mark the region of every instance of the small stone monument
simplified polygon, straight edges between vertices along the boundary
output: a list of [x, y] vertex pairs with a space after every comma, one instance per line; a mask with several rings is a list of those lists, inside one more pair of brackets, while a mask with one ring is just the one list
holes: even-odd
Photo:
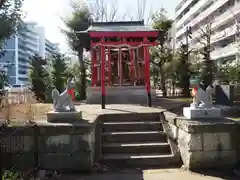
[[219, 108], [213, 107], [212, 97], [213, 93], [213, 88], [210, 86], [209, 85], [206, 89], [205, 86], [202, 82], [200, 84], [198, 80], [192, 80], [190, 83], [193, 88], [192, 91], [193, 101], [190, 106], [191, 107], [184, 107], [183, 110], [183, 116], [189, 119], [193, 119], [210, 118], [219, 118], [222, 116], [221, 109]]
[[54, 111], [48, 112], [47, 115], [47, 121], [49, 122], [68, 123], [76, 121], [82, 119], [82, 113], [81, 111], [77, 111], [74, 105], [73, 101], [72, 94], [74, 91], [74, 86], [73, 77], [70, 77], [67, 82], [67, 87], [60, 95], [59, 91], [55, 88], [52, 92], [53, 104]]

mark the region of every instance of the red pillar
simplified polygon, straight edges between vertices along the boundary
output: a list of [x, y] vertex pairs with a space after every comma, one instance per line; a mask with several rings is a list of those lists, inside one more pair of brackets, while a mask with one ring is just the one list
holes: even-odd
[[[144, 46], [144, 56], [145, 64], [144, 62], [145, 68], [145, 83], [148, 99], [148, 106], [150, 107], [152, 106], [151, 99], [150, 78], [150, 61], [149, 48], [148, 46]], [[147, 39], [145, 36], [144, 41], [144, 43], [147, 43]]]
[[131, 78], [134, 83], [135, 78], [135, 74], [134, 69], [135, 71], [134, 67], [135, 63], [135, 53], [133, 49], [131, 49], [130, 53], [131, 67]]
[[119, 62], [119, 70], [120, 82], [120, 86], [122, 86], [123, 82], [123, 72], [122, 61], [122, 57], [121, 48], [119, 48], [119, 53], [118, 51], [119, 55], [119, 60], [118, 58]]
[[112, 75], [111, 68], [111, 57], [110, 50], [111, 50], [109, 46], [108, 48], [108, 86], [111, 86], [111, 79]]
[[105, 57], [106, 59], [105, 52], [105, 47], [103, 46], [101, 46], [101, 91], [102, 99], [101, 106], [102, 104], [102, 109], [105, 109]]
[[97, 77], [97, 64], [96, 51], [93, 47], [91, 51], [91, 55], [92, 59], [91, 57], [92, 61], [92, 86], [96, 85]]

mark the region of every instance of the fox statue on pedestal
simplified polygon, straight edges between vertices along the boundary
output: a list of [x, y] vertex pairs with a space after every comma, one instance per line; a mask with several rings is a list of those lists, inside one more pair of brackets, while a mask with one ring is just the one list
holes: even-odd
[[210, 85], [206, 88], [203, 87], [205, 86], [201, 83], [200, 85], [195, 87], [192, 89], [193, 103], [191, 105], [192, 108], [198, 108], [196, 107], [202, 108], [200, 107], [204, 108], [211, 107], [212, 105], [212, 101], [213, 89]]
[[53, 103], [54, 111], [59, 112], [77, 111], [76, 110], [73, 101], [72, 92], [74, 92], [74, 86], [73, 77], [70, 77], [67, 81], [67, 88], [60, 94], [58, 90], [55, 87], [52, 92]]

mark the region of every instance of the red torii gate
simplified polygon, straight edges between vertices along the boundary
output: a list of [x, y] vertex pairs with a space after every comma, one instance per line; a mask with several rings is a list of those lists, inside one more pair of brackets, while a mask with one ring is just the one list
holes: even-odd
[[[130, 63], [129, 63], [131, 75], [131, 78], [134, 82], [135, 78], [134, 79], [133, 75], [136, 69], [135, 64], [134, 64], [136, 52], [134, 49], [138, 49], [143, 48], [143, 60], [142, 65], [144, 65], [144, 76], [145, 86], [147, 94], [148, 100], [148, 106], [151, 107], [151, 96], [150, 73], [150, 62], [149, 47], [158, 45], [156, 41], [160, 34], [158, 30], [155, 30], [148, 27], [144, 26], [144, 21], [124, 21], [122, 22], [94, 22], [90, 28], [87, 31], [91, 39], [91, 52], [92, 74], [92, 86], [97, 86], [98, 76], [98, 70], [97, 57], [101, 58], [100, 59], [101, 85], [101, 94], [102, 98], [101, 102], [102, 106], [102, 109], [105, 109], [105, 98], [106, 94], [105, 87], [105, 82], [106, 60], [107, 58], [108, 74], [108, 86], [112, 86], [112, 71], [111, 50], [116, 49], [118, 50], [119, 73], [119, 77], [120, 79], [119, 84], [122, 85], [123, 81], [123, 70], [121, 57], [123, 48], [128, 48], [130, 52]], [[100, 51], [100, 56], [97, 56], [98, 47]]]

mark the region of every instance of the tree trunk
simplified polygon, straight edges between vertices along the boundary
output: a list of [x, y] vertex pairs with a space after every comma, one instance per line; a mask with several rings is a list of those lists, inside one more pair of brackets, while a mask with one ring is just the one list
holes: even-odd
[[175, 80], [172, 80], [172, 95], [175, 96], [175, 84], [176, 84]]
[[167, 94], [167, 92], [165, 84], [165, 78], [164, 73], [162, 69], [162, 67], [160, 67], [160, 84], [163, 95], [164, 96], [168, 95]]
[[78, 56], [80, 67], [80, 73], [81, 73], [80, 78], [81, 84], [79, 89], [81, 91], [79, 92], [81, 100], [85, 100], [86, 98], [86, 70], [83, 58], [83, 48], [81, 47], [80, 49], [79, 47]]

